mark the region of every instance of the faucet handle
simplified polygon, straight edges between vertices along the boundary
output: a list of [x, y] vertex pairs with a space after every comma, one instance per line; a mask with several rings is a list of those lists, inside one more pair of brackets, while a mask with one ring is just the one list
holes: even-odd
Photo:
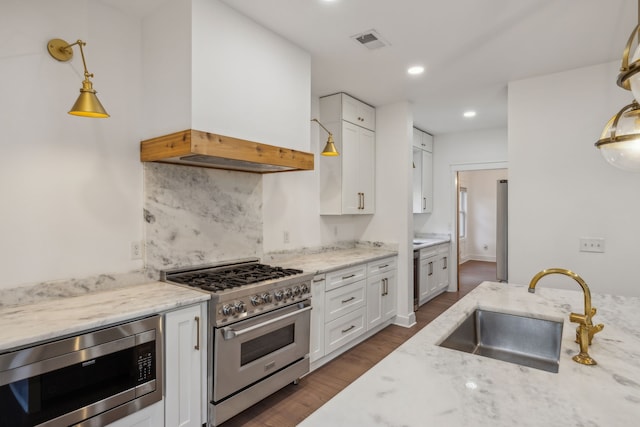
[[592, 326], [588, 328], [588, 344], [591, 346], [594, 335], [599, 332], [604, 328], [604, 324], [598, 324]]
[[587, 323], [587, 316], [584, 314], [580, 314], [571, 312], [569, 316], [570, 322], [577, 323], [582, 325], [586, 325]]

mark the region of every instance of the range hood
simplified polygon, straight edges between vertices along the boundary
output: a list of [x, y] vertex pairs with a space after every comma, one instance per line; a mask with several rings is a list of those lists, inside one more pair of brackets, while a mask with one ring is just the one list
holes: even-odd
[[258, 173], [271, 173], [314, 169], [314, 154], [226, 136], [190, 129], [182, 131], [141, 141], [140, 150], [140, 158], [142, 162], [158, 162]]

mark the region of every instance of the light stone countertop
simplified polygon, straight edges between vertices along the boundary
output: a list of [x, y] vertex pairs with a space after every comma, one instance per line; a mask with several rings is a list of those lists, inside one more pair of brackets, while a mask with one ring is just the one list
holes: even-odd
[[369, 262], [384, 258], [397, 255], [397, 251], [379, 248], [363, 247], [357, 247], [346, 249], [334, 249], [316, 253], [302, 254], [272, 255], [264, 261], [270, 263], [286, 268], [294, 268], [303, 270], [306, 273], [311, 273], [320, 274], [345, 268], [360, 264]]
[[[581, 313], [583, 309], [583, 293], [579, 291], [554, 289], [538, 284], [535, 295], [528, 293], [526, 286], [484, 282], [302, 422], [301, 427], [326, 426], [421, 426], [536, 427], [562, 426], [607, 427], [636, 426], [640, 410], [640, 298], [603, 295], [593, 295], [593, 306], [597, 308], [593, 323], [604, 323], [604, 329], [594, 337], [589, 353], [599, 364], [595, 366], [580, 365], [570, 358], [578, 352], [575, 336], [576, 324], [568, 321], [570, 311]], [[564, 321], [562, 337], [559, 373], [551, 373], [437, 346], [464, 319], [477, 308]]]
[[112, 324], [150, 315], [209, 300], [210, 294], [162, 282], [152, 282], [97, 292], [91, 292], [84, 295], [37, 302], [30, 304], [0, 307], [0, 352], [33, 344]]
[[413, 250], [418, 250], [438, 245], [444, 243], [449, 243], [451, 239], [447, 238], [413, 238]]

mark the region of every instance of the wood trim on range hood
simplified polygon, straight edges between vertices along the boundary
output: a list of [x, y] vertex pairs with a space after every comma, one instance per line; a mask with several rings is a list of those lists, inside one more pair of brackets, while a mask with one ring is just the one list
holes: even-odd
[[271, 173], [314, 169], [314, 154], [225, 136], [190, 129], [182, 131], [142, 141], [140, 147], [140, 158], [142, 162], [158, 162], [259, 173]]

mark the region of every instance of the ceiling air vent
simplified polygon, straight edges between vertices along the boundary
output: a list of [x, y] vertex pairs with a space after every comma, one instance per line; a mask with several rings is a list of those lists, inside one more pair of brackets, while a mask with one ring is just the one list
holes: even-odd
[[360, 44], [366, 47], [371, 50], [381, 48], [390, 45], [374, 30], [369, 30], [364, 32], [357, 34], [351, 37]]

